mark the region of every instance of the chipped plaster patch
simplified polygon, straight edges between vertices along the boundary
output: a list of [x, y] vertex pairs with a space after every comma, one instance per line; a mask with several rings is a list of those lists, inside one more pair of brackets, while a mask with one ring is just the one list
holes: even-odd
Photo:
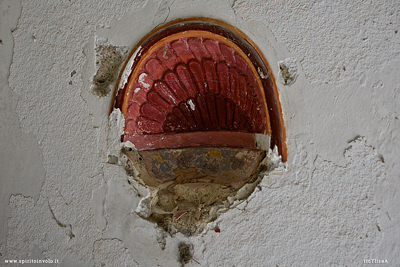
[[135, 61], [136, 57], [140, 57], [141, 53], [141, 46], [139, 46], [132, 55], [126, 65], [122, 73], [119, 84], [118, 85], [118, 90], [123, 89], [132, 71], [132, 66]]
[[[277, 146], [274, 150], [268, 149], [268, 153], [263, 159], [258, 167], [250, 177], [246, 184], [235, 185], [235, 183], [226, 185], [214, 184], [214, 179], [205, 182], [197, 181], [197, 173], [187, 169], [182, 170], [182, 178], [161, 183], [155, 181], [149, 176], [148, 169], [144, 166], [143, 157], [140, 152], [130, 148], [123, 148], [120, 161], [124, 164], [127, 174], [132, 176], [137, 182], [148, 189], [149, 193], [142, 198], [134, 211], [143, 218], [156, 222], [159, 226], [167, 232], [172, 233], [178, 231], [188, 236], [198, 234], [208, 229], [207, 224], [217, 219], [219, 214], [226, 212], [244, 202], [252, 193], [265, 175], [270, 172], [276, 172], [277, 169], [285, 170], [285, 164], [282, 163], [281, 158], [278, 153]], [[215, 149], [202, 149], [213, 158], [219, 159], [223, 160], [221, 151]], [[164, 158], [158, 153], [154, 153], [153, 157], [158, 161], [164, 162]], [[243, 160], [247, 160], [243, 151], [236, 155]], [[169, 154], [163, 154], [168, 158]], [[195, 182], [190, 180], [195, 178]], [[186, 179], [182, 181], [178, 179]]]
[[279, 67], [279, 71], [278, 75], [279, 77], [279, 81], [284, 85], [291, 85], [295, 82], [298, 75], [297, 72], [297, 59], [295, 58], [288, 58], [286, 59], [278, 62]]
[[124, 60], [126, 52], [126, 47], [119, 47], [111, 45], [102, 44], [104, 40], [96, 42], [101, 44], [96, 47], [96, 57], [97, 59], [96, 64], [98, 67], [97, 71], [93, 79], [93, 92], [97, 95], [103, 97], [107, 96], [111, 91], [114, 84], [118, 77], [119, 71]]
[[[96, 220], [100, 222], [104, 228], [102, 231], [102, 239], [120, 239], [129, 250], [134, 260], [141, 266], [156, 266], [161, 259], [165, 266], [172, 266], [176, 265], [177, 259], [176, 253], [178, 240], [174, 239], [159, 228], [154, 223], [144, 220], [137, 215], [135, 211], [140, 201], [140, 199], [148, 194], [148, 190], [125, 173], [124, 169], [119, 166], [110, 164], [105, 164], [104, 169], [104, 178], [105, 182], [96, 194], [96, 199], [93, 200], [93, 205], [99, 205], [103, 208], [96, 209]], [[165, 242], [164, 250], [160, 247]]]
[[120, 140], [122, 135], [124, 131], [125, 120], [123, 115], [120, 110], [121, 109], [114, 109], [112, 113], [110, 114], [109, 119], [109, 123], [107, 141], [107, 147], [108, 163], [116, 164], [118, 163], [118, 159], [120, 155], [121, 144]]
[[181, 264], [181, 266], [183, 266], [191, 261], [193, 258], [191, 250], [193, 250], [193, 246], [191, 246], [183, 242], [179, 244], [179, 260]]
[[266, 151], [268, 151], [269, 150], [271, 137], [269, 135], [263, 134], [255, 134], [256, 147], [259, 149]]

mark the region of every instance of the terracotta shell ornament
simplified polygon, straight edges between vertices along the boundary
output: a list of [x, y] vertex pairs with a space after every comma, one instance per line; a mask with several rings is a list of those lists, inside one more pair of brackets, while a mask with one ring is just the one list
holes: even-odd
[[121, 74], [113, 102], [114, 110], [119, 110], [124, 117], [125, 123], [121, 140], [126, 170], [134, 177], [135, 181], [148, 189], [149, 193], [141, 202], [136, 211], [139, 215], [155, 222], [169, 232], [177, 230], [188, 235], [201, 232], [209, 222], [215, 220], [221, 207], [226, 208], [249, 195], [265, 173], [274, 165], [271, 159], [274, 150], [284, 162], [287, 158], [284, 125], [276, 85], [268, 64], [261, 52], [250, 39], [237, 29], [220, 21], [199, 18], [172, 22], [149, 33], [132, 51]]

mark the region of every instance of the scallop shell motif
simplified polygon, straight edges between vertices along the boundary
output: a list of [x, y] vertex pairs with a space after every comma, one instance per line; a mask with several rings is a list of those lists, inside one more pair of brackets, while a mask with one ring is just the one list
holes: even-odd
[[120, 78], [120, 83], [115, 92], [114, 107], [120, 109], [125, 117], [125, 126], [122, 142], [131, 141], [138, 150], [148, 150], [164, 148], [202, 147], [228, 147], [257, 149], [256, 134], [269, 135], [271, 148], [277, 146], [280, 154], [286, 159], [285, 129], [276, 86], [268, 68], [268, 64], [261, 52], [250, 39], [237, 29], [223, 22], [202, 18], [194, 18], [175, 21], [156, 29], [140, 41], [132, 53]]
[[199, 37], [189, 37], [175, 40], [165, 44], [150, 55], [139, 71], [131, 90], [129, 97], [126, 115], [125, 135], [172, 133], [200, 131], [235, 131], [253, 133], [266, 133], [266, 119], [265, 110], [260, 102], [260, 90], [255, 77], [245, 60], [232, 48], [215, 40]]

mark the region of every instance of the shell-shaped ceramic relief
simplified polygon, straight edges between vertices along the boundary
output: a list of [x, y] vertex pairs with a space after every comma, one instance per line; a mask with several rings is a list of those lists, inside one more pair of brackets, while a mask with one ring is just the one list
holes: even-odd
[[133, 64], [125, 69], [129, 76], [126, 83], [118, 90], [115, 106], [121, 109], [125, 117], [125, 127], [122, 142], [131, 141], [140, 150], [205, 146], [256, 148], [254, 134], [271, 135], [271, 147], [278, 146], [281, 154], [285, 154], [284, 136], [282, 120], [277, 93], [270, 75], [266, 62], [249, 40], [233, 27], [229, 28], [207, 21], [188, 21], [167, 26], [151, 34], [142, 41], [132, 56]]
[[125, 131], [126, 135], [139, 134], [171, 133], [182, 132], [220, 130], [266, 133], [266, 120], [265, 109], [259, 101], [262, 97], [254, 75], [245, 60], [232, 48], [215, 40], [199, 37], [181, 38], [165, 44], [150, 55], [139, 71], [130, 92], [127, 111], [127, 126]]

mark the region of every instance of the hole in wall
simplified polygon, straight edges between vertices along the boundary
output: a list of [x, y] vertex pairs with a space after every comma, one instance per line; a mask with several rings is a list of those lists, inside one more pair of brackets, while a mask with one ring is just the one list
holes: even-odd
[[[216, 220], [218, 208], [229, 206], [228, 200], [236, 197], [244, 199], [251, 193], [260, 180], [260, 173], [264, 173], [273, 168], [272, 149], [285, 161], [287, 157], [283, 119], [274, 78], [266, 60], [255, 44], [239, 30], [223, 22], [201, 18], [174, 21], [149, 33], [132, 51], [119, 78], [113, 101], [113, 109], [121, 111], [125, 122], [121, 140], [126, 172], [150, 190], [150, 194], [143, 198], [136, 211], [140, 216], [155, 222], [168, 232], [178, 231], [190, 235], [201, 232], [208, 222]], [[248, 184], [254, 185], [241, 190]]]

